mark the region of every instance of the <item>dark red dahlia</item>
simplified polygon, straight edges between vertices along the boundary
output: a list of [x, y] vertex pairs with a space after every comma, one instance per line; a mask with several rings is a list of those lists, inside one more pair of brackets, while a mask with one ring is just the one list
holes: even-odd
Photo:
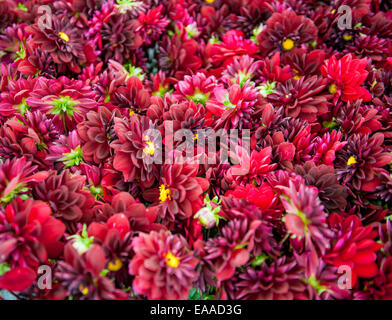
[[298, 117], [309, 122], [314, 122], [318, 116], [328, 112], [328, 100], [330, 96], [328, 93], [323, 91], [327, 86], [327, 80], [323, 78], [315, 76], [308, 78], [302, 78], [298, 80], [289, 80], [284, 84], [279, 84], [276, 88], [276, 92], [268, 95], [267, 98], [268, 102], [272, 103], [276, 107], [283, 106], [286, 116], [294, 118]]
[[176, 78], [180, 79], [191, 71], [195, 72], [200, 69], [202, 62], [201, 58], [197, 55], [198, 43], [193, 39], [187, 39], [187, 36], [183, 34], [179, 35], [176, 32], [171, 39], [168, 35], [163, 37], [162, 43], [160, 47], [160, 51], [158, 57], [159, 68], [167, 74]]
[[125, 181], [133, 181], [138, 179], [143, 187], [148, 188], [153, 184], [158, 174], [156, 165], [153, 162], [161, 156], [161, 146], [159, 143], [160, 135], [152, 135], [151, 130], [155, 129], [154, 123], [146, 117], [133, 114], [129, 120], [126, 119], [114, 118], [114, 130], [118, 139], [112, 142], [110, 146], [114, 151], [113, 167], [117, 170], [123, 173]]
[[303, 166], [297, 165], [295, 168], [295, 172], [303, 177], [308, 185], [312, 185], [316, 187], [319, 191], [318, 196], [326, 209], [331, 210], [344, 210], [346, 205], [347, 191], [346, 187], [339, 184], [336, 175], [335, 171], [333, 167], [324, 165], [316, 166], [313, 161], [308, 161]]
[[294, 235], [292, 240], [294, 244], [304, 245], [311, 250], [315, 245], [323, 254], [330, 246], [330, 240], [333, 236], [333, 232], [328, 227], [326, 220], [327, 216], [324, 210], [324, 207], [318, 197], [318, 192], [317, 188], [308, 186], [301, 184], [298, 189], [292, 181], [289, 181], [289, 187], [277, 187], [284, 192], [281, 196], [281, 200], [286, 212], [284, 219], [285, 224], [287, 229], [290, 234]]
[[48, 203], [52, 209], [54, 216], [66, 222], [69, 228], [73, 225], [71, 224], [81, 221], [89, 221], [92, 215], [91, 208], [94, 203], [94, 197], [89, 190], [83, 190], [83, 186], [85, 181], [85, 177], [80, 175], [72, 176], [68, 169], [63, 171], [59, 174], [53, 170], [49, 171], [49, 175], [47, 179], [34, 186], [33, 193], [34, 197]]
[[33, 48], [40, 47], [44, 52], [49, 53], [53, 61], [58, 66], [58, 72], [63, 73], [68, 69], [75, 73], [80, 73], [81, 71], [80, 65], [87, 62], [89, 58], [86, 54], [86, 43], [83, 37], [83, 32], [82, 32], [70, 22], [68, 18], [64, 16], [60, 19], [57, 15], [52, 15], [52, 26], [48, 27], [43, 23], [44, 27], [36, 25], [36, 24], [26, 27], [26, 32], [32, 35], [31, 43]]
[[55, 279], [60, 282], [61, 286], [67, 290], [67, 295], [77, 299], [83, 300], [87, 299], [92, 300], [115, 300], [126, 299], [127, 295], [119, 289], [116, 289], [114, 283], [108, 277], [100, 275], [107, 265], [107, 260], [105, 256], [104, 251], [100, 245], [93, 245], [88, 251], [80, 255], [70, 242], [65, 246], [64, 253], [64, 260], [58, 262], [55, 274]]
[[36, 276], [36, 272], [39, 265], [48, 263], [48, 258], [56, 258], [61, 252], [63, 248], [63, 244], [58, 240], [64, 235], [65, 228], [64, 224], [57, 219], [51, 216], [51, 209], [47, 204], [41, 201], [34, 201], [30, 199], [24, 201], [20, 198], [17, 198], [6, 207], [4, 211], [0, 211], [0, 264], [8, 267], [10, 271], [0, 278], [0, 288], [11, 290], [23, 291], [31, 286]]
[[177, 219], [182, 220], [189, 218], [194, 213], [202, 206], [201, 195], [208, 189], [209, 185], [208, 180], [197, 176], [199, 165], [196, 163], [191, 164], [187, 162], [183, 163], [178, 163], [175, 159], [174, 164], [164, 164], [161, 169], [159, 184], [159, 188], [150, 189], [144, 192], [143, 196], [146, 200], [154, 203], [160, 206], [160, 217], [164, 219], [168, 222], [173, 222]]
[[125, 110], [129, 110], [128, 114], [129, 113], [144, 113], [150, 105], [150, 95], [147, 90], [143, 87], [143, 83], [136, 76], [131, 76], [127, 81], [125, 86], [119, 86], [112, 92], [110, 100], [114, 105], [120, 108]]
[[235, 295], [236, 299], [253, 300], [287, 300], [300, 299], [304, 297], [304, 292], [306, 288], [305, 284], [302, 280], [303, 274], [302, 269], [298, 267], [295, 261], [286, 257], [282, 257], [270, 263], [264, 262], [260, 265], [260, 269], [249, 268], [243, 273], [239, 274], [238, 279], [235, 285], [237, 291]]
[[184, 300], [188, 298], [189, 291], [192, 287], [194, 282], [197, 278], [196, 268], [198, 261], [189, 247], [185, 239], [180, 235], [173, 235], [168, 231], [163, 231], [157, 232], [153, 231], [148, 234], [141, 234], [133, 240], [133, 250], [136, 252], [129, 266], [129, 273], [135, 276], [133, 283], [133, 288], [137, 294], [145, 295], [152, 300], [162, 299], [179, 300]]
[[379, 273], [375, 278], [369, 281], [365, 281], [365, 292], [363, 292], [367, 299], [378, 300], [392, 300], [392, 256], [382, 258], [380, 264]]
[[129, 228], [127, 228], [133, 232], [148, 232], [152, 230], [156, 230], [164, 227], [161, 225], [154, 223], [158, 213], [158, 207], [152, 207], [146, 208], [144, 204], [137, 202], [128, 192], [120, 192], [111, 199], [111, 204], [107, 203], [95, 206], [94, 209], [95, 221], [102, 221], [107, 223], [115, 215], [123, 215], [128, 220]]
[[313, 21], [301, 15], [298, 16], [293, 10], [286, 10], [280, 13], [276, 12], [268, 19], [262, 32], [257, 37], [260, 51], [263, 56], [270, 56], [276, 52], [286, 52], [291, 50], [296, 47], [300, 47], [311, 43], [317, 39], [318, 30]]
[[109, 59], [113, 59], [121, 64], [126, 60], [131, 58], [131, 54], [142, 45], [142, 37], [137, 32], [137, 30], [140, 25], [138, 21], [136, 20], [127, 19], [127, 16], [122, 14], [113, 14], [103, 24], [101, 33], [103, 56], [103, 60], [107, 62]]
[[98, 164], [104, 162], [110, 155], [110, 148], [109, 144], [114, 132], [113, 124], [114, 122], [114, 117], [119, 117], [120, 113], [116, 110], [111, 111], [102, 105], [97, 111], [89, 111], [86, 115], [86, 120], [77, 124], [77, 130], [78, 134], [83, 143], [82, 151], [83, 153], [83, 158], [87, 161], [92, 161]]
[[220, 231], [220, 235], [216, 238], [210, 238], [205, 245], [205, 249], [208, 255], [204, 257], [213, 267], [217, 281], [219, 282], [230, 279], [234, 274], [236, 268], [244, 265], [249, 261], [251, 253], [254, 247], [255, 231], [259, 226], [261, 222], [260, 220], [256, 220], [250, 221], [246, 219], [238, 219], [238, 218], [228, 222]]
[[347, 185], [352, 189], [358, 191], [373, 191], [378, 184], [379, 186], [379, 178], [376, 176], [385, 170], [382, 168], [392, 161], [392, 156], [389, 152], [385, 152], [383, 145], [384, 143], [384, 135], [381, 133], [377, 133], [371, 136], [355, 134], [349, 138], [347, 144], [342, 150], [337, 153], [336, 168], [339, 180], [343, 183]]
[[297, 80], [302, 77], [307, 76], [318, 75], [325, 58], [325, 52], [322, 50], [313, 50], [307, 53], [307, 50], [300, 48], [295, 48], [288, 54], [283, 56], [283, 63], [290, 65], [292, 70], [295, 74], [294, 79]]

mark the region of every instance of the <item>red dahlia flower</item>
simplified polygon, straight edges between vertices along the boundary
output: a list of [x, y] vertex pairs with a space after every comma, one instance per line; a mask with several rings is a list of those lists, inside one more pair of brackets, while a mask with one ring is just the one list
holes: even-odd
[[366, 59], [356, 59], [350, 54], [346, 54], [342, 59], [337, 60], [336, 56], [332, 56], [328, 61], [327, 59], [321, 69], [321, 73], [332, 82], [329, 87], [329, 92], [332, 94], [337, 94], [337, 97], [341, 97], [343, 101], [352, 102], [358, 99], [361, 99], [365, 101], [370, 101], [372, 97], [370, 93], [364, 88], [360, 86], [366, 79], [368, 75], [366, 69], [367, 63]]
[[157, 7], [150, 10], [146, 13], [142, 12], [140, 13], [138, 18], [140, 25], [137, 30], [142, 34], [145, 40], [145, 44], [148, 45], [158, 40], [163, 32], [164, 32], [169, 22], [168, 18], [162, 17], [162, 12], [163, 6], [161, 5]]
[[64, 233], [65, 227], [63, 223], [51, 216], [51, 209], [47, 204], [41, 201], [34, 201], [30, 199], [24, 201], [20, 198], [17, 198], [5, 208], [4, 212], [0, 210], [0, 264], [4, 264], [12, 269], [2, 277], [0, 277], [0, 288], [8, 290], [13, 290], [22, 291], [30, 287], [35, 279], [37, 269], [39, 265], [48, 263], [48, 258], [55, 258], [61, 253], [63, 245], [59, 240]]
[[112, 112], [105, 107], [99, 107], [97, 112], [92, 110], [87, 113], [85, 121], [78, 123], [77, 130], [80, 139], [84, 142], [82, 147], [83, 157], [86, 161], [92, 161], [99, 164], [105, 161], [110, 155], [110, 148], [109, 144], [111, 137], [113, 134], [114, 117], [121, 116], [117, 109], [113, 110]]
[[379, 183], [378, 174], [384, 171], [383, 167], [390, 163], [392, 160], [392, 155], [384, 150], [384, 135], [379, 132], [370, 137], [368, 134], [363, 136], [356, 134], [350, 137], [346, 146], [340, 151], [338, 153], [336, 161], [336, 167], [339, 180], [340, 180], [354, 190], [361, 191], [373, 191]]
[[26, 32], [32, 34], [33, 38], [31, 40], [32, 46], [41, 48], [44, 52], [49, 53], [53, 61], [58, 67], [58, 72], [62, 73], [66, 71], [67, 68], [76, 74], [81, 72], [80, 64], [85, 63], [93, 57], [85, 56], [88, 53], [86, 43], [82, 36], [83, 33], [76, 27], [65, 17], [60, 18], [55, 15], [52, 15], [52, 24], [51, 28], [38, 26], [36, 24], [26, 27]]
[[29, 97], [26, 99], [26, 103], [34, 110], [38, 109], [52, 118], [56, 127], [63, 131], [68, 131], [76, 129], [76, 124], [84, 119], [86, 114], [89, 110], [97, 107], [95, 95], [91, 88], [82, 81], [70, 79], [64, 76], [57, 79], [53, 79], [49, 80], [44, 78], [40, 78], [34, 91], [30, 93]]
[[294, 118], [300, 117], [298, 118], [312, 122], [316, 121], [317, 117], [328, 112], [328, 99], [330, 95], [326, 92], [323, 92], [327, 85], [327, 80], [321, 77], [313, 76], [309, 78], [302, 78], [298, 80], [289, 80], [284, 84], [279, 84], [276, 88], [276, 92], [268, 95], [267, 100], [276, 107], [283, 106], [286, 116]]
[[[154, 223], [158, 214], [158, 207], [152, 207], [146, 208], [144, 204], [137, 202], [128, 192], [120, 192], [113, 197], [110, 204], [106, 203], [102, 205], [98, 205], [94, 208], [95, 218], [96, 221], [103, 221], [109, 226], [113, 225], [109, 220], [113, 221], [113, 217], [115, 214], [118, 218], [120, 214], [127, 219], [128, 223], [124, 222], [126, 221], [121, 222], [126, 230], [136, 232], [148, 232], [162, 228], [164, 226]], [[123, 237], [127, 232], [123, 232]], [[117, 223], [115, 224], [118, 226], [121, 224]], [[129, 227], [125, 226], [129, 224]], [[95, 223], [93, 222], [90, 226]]]
[[209, 185], [208, 180], [197, 176], [199, 165], [185, 162], [186, 163], [164, 164], [161, 169], [159, 184], [159, 188], [151, 189], [144, 192], [143, 196], [146, 200], [154, 203], [160, 205], [160, 216], [170, 222], [175, 221], [177, 217], [181, 220], [189, 218], [194, 213], [201, 208], [202, 204], [201, 195], [208, 189]]
[[28, 185], [31, 183], [38, 183], [44, 180], [48, 177], [48, 172], [44, 171], [35, 172], [38, 166], [32, 166], [32, 162], [28, 162], [25, 157], [21, 158], [17, 158], [9, 159], [4, 162], [0, 164], [0, 203], [6, 204], [10, 202], [16, 195], [20, 194], [25, 193], [29, 190]]
[[215, 127], [227, 129], [236, 128], [241, 128], [244, 126], [249, 126], [250, 114], [255, 103], [258, 93], [253, 84], [252, 85], [248, 82], [242, 87], [238, 84], [231, 85], [228, 90], [218, 87], [215, 88], [214, 93], [215, 97], [206, 103], [206, 109], [218, 118]]
[[129, 273], [135, 276], [133, 283], [133, 288], [137, 294], [146, 295], [148, 299], [155, 300], [163, 299], [176, 300], [184, 300], [188, 298], [189, 291], [192, 287], [193, 283], [197, 278], [197, 273], [195, 269], [199, 261], [195, 258], [186, 241], [181, 235], [173, 235], [168, 231], [161, 230], [159, 233], [154, 231], [147, 234], [141, 234], [133, 240], [133, 248], [136, 253], [129, 266]]
[[246, 199], [250, 203], [255, 205], [262, 210], [264, 210], [271, 206], [275, 199], [275, 195], [271, 187], [268, 184], [264, 183], [258, 187], [252, 184], [248, 184], [244, 186], [236, 186], [234, 190], [230, 190], [226, 192], [225, 196], [232, 196], [238, 199]]
[[34, 186], [33, 193], [34, 197], [37, 199], [48, 202], [52, 209], [55, 217], [64, 220], [69, 228], [74, 223], [80, 221], [89, 221], [92, 215], [91, 208], [94, 203], [94, 197], [89, 190], [83, 190], [83, 186], [85, 181], [85, 177], [79, 175], [72, 176], [68, 169], [67, 169], [58, 174], [53, 170], [49, 171], [49, 175], [48, 178]]
[[304, 292], [306, 288], [301, 278], [303, 277], [302, 269], [297, 266], [296, 262], [285, 257], [282, 257], [271, 263], [263, 262], [259, 269], [250, 268], [240, 275], [238, 281], [235, 285], [237, 290], [236, 295], [236, 299], [253, 300], [287, 300], [300, 299], [304, 296]]
[[214, 76], [207, 77], [202, 73], [197, 73], [196, 75], [190, 76], [186, 75], [183, 80], [178, 82], [175, 87], [176, 88], [175, 96], [180, 98], [184, 97], [189, 100], [191, 100], [197, 104], [201, 104], [205, 106], [207, 101], [212, 98], [214, 93], [214, 89], [218, 86], [218, 82]]
[[114, 283], [107, 277], [101, 275], [107, 264], [104, 251], [100, 245], [93, 245], [88, 251], [80, 255], [70, 242], [65, 246], [64, 253], [64, 260], [58, 262], [58, 265], [55, 273], [55, 277], [67, 291], [67, 295], [80, 300], [90, 299], [97, 300], [113, 300], [126, 299], [127, 295], [120, 290], [115, 288]]
[[298, 189], [293, 182], [289, 180], [289, 187], [277, 187], [282, 190], [281, 200], [286, 212], [284, 220], [288, 232], [295, 236], [293, 243], [297, 242], [306, 246], [307, 248], [312, 249], [314, 243], [323, 254], [330, 245], [330, 240], [334, 233], [328, 228], [326, 220], [327, 216], [324, 210], [324, 207], [318, 197], [318, 192], [317, 188], [308, 186], [301, 184]]
[[309, 19], [302, 15], [298, 16], [293, 10], [286, 10], [280, 13], [276, 12], [268, 19], [264, 28], [261, 33], [257, 37], [260, 51], [263, 56], [270, 56], [276, 52], [286, 52], [291, 50], [296, 47], [300, 47], [304, 45], [309, 44], [316, 40], [318, 31], [312, 20]]
[[332, 246], [330, 250], [325, 254], [323, 258], [325, 261], [338, 267], [343, 266], [347, 266], [351, 268], [352, 281], [351, 281], [353, 288], [355, 285], [358, 277], [367, 278], [374, 278], [378, 273], [378, 267], [375, 262], [376, 258], [376, 252], [381, 249], [383, 245], [374, 241], [377, 235], [377, 231], [371, 226], [362, 227], [362, 223], [358, 217], [354, 216], [350, 216], [344, 219], [344, 220], [336, 214], [329, 217], [329, 222], [332, 228], [336, 228], [338, 231]]
[[244, 55], [254, 56], [257, 52], [257, 47], [255, 43], [249, 39], [245, 39], [243, 32], [238, 30], [231, 30], [222, 36], [222, 42], [209, 44], [206, 50], [207, 56], [210, 57], [214, 66], [220, 66], [225, 67], [229, 65], [233, 62], [235, 58]]
[[234, 275], [236, 267], [240, 267], [246, 264], [250, 258], [250, 254], [254, 247], [255, 231], [259, 226], [261, 222], [260, 220], [253, 220], [252, 222], [246, 219], [235, 219], [230, 221], [221, 229], [220, 234], [217, 238], [210, 238], [206, 244], [205, 249], [208, 254], [204, 259], [208, 261], [213, 266], [216, 278], [219, 282], [230, 279]]
[[110, 146], [114, 151], [113, 167], [117, 170], [123, 173], [125, 181], [133, 181], [138, 178], [143, 187], [148, 188], [153, 184], [157, 176], [157, 168], [153, 161], [161, 154], [159, 142], [160, 136], [149, 136], [148, 130], [155, 129], [151, 120], [144, 116], [139, 116], [135, 114], [128, 120], [126, 119], [114, 118], [114, 130], [118, 139], [112, 142]]

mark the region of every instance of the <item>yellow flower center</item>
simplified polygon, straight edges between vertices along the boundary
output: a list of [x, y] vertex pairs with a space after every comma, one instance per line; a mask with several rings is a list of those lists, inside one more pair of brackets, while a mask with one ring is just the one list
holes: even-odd
[[159, 199], [161, 203], [165, 202], [167, 200], [171, 200], [171, 198], [170, 193], [171, 193], [170, 189], [166, 189], [165, 185], [163, 184], [159, 187], [160, 193]]
[[116, 258], [113, 264], [111, 261], [108, 264], [108, 270], [114, 272], [115, 272], [121, 269], [123, 265], [123, 264], [119, 258]]
[[144, 142], [148, 145], [143, 149], [143, 152], [147, 155], [153, 156], [155, 152], [155, 146], [153, 142], [152, 143], [149, 137], [145, 137], [148, 139]]
[[69, 37], [66, 33], [60, 32], [57, 34], [61, 37], [60, 38], [67, 42], [69, 41]]
[[353, 164], [357, 163], [356, 159], [354, 159], [356, 158], [352, 156], [348, 159], [347, 164], [349, 166]]
[[88, 287], [86, 287], [81, 284], [80, 286], [79, 284], [79, 288], [80, 292], [84, 295], [86, 295], [90, 292], [89, 291]]
[[282, 46], [284, 50], [289, 51], [292, 49], [293, 49], [294, 45], [294, 41], [289, 38], [288, 38], [282, 42]]
[[214, 3], [215, 0], [205, 0], [205, 2], [210, 4]]
[[196, 140], [198, 139], [198, 134], [195, 134], [193, 139]]
[[177, 268], [178, 267], [180, 263], [180, 259], [176, 256], [174, 255], [169, 251], [165, 256], [166, 264], [169, 266], [173, 268]]
[[337, 88], [335, 84], [331, 84], [329, 87], [329, 91], [332, 95], [333, 94], [337, 93]]
[[346, 33], [343, 35], [343, 39], [346, 41], [349, 41], [354, 37], [350, 34]]

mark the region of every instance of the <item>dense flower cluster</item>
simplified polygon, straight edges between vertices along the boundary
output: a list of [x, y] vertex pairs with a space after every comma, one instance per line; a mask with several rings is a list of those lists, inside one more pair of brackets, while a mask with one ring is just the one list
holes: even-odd
[[[0, 0], [0, 299], [4, 293], [23, 299], [392, 299], [392, 26], [391, 1], [245, 0], [90, 0]], [[51, 275], [49, 283], [41, 281], [43, 265]], [[339, 9], [342, 4], [352, 11]]]

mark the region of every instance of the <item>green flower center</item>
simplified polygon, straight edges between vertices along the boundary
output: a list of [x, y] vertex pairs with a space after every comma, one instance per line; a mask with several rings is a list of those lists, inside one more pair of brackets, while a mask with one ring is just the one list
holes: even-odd
[[199, 88], [196, 88], [194, 93], [192, 96], [188, 95], [187, 96], [186, 95], [187, 99], [194, 101], [197, 104], [201, 104], [205, 105], [209, 98], [210, 94], [211, 93], [205, 93], [205, 94], [200, 91]]
[[127, 12], [127, 11], [131, 11], [143, 5], [143, 3], [142, 1], [124, 0], [116, 0], [117, 3], [116, 6], [118, 8], [119, 12], [123, 14]]
[[138, 80], [144, 81], [145, 77], [144, 73], [143, 75], [143, 70], [139, 67], [134, 66], [130, 63], [125, 63], [123, 66], [127, 74], [126, 80], [128, 80], [132, 75], [140, 79]]
[[80, 145], [78, 145], [75, 149], [71, 150], [72, 151], [68, 153], [64, 153], [62, 158], [58, 159], [63, 162], [66, 168], [69, 167], [76, 165], [76, 166], [83, 162], [83, 153]]
[[71, 97], [67, 96], [59, 96], [59, 98], [51, 100], [49, 103], [53, 105], [50, 112], [52, 114], [61, 115], [59, 116], [67, 115], [70, 117], [72, 117], [75, 110], [76, 110], [75, 106], [80, 103], [78, 102], [80, 101], [73, 100]]
[[26, 111], [30, 110], [31, 108], [26, 102], [26, 98], [23, 98], [21, 103], [17, 105], [14, 105], [14, 108], [17, 109], [20, 114], [23, 115], [27, 112]]
[[268, 96], [269, 94], [276, 93], [275, 86], [276, 88], [276, 81], [271, 82], [267, 81], [267, 83], [259, 87], [258, 88], [260, 93], [264, 98]]

